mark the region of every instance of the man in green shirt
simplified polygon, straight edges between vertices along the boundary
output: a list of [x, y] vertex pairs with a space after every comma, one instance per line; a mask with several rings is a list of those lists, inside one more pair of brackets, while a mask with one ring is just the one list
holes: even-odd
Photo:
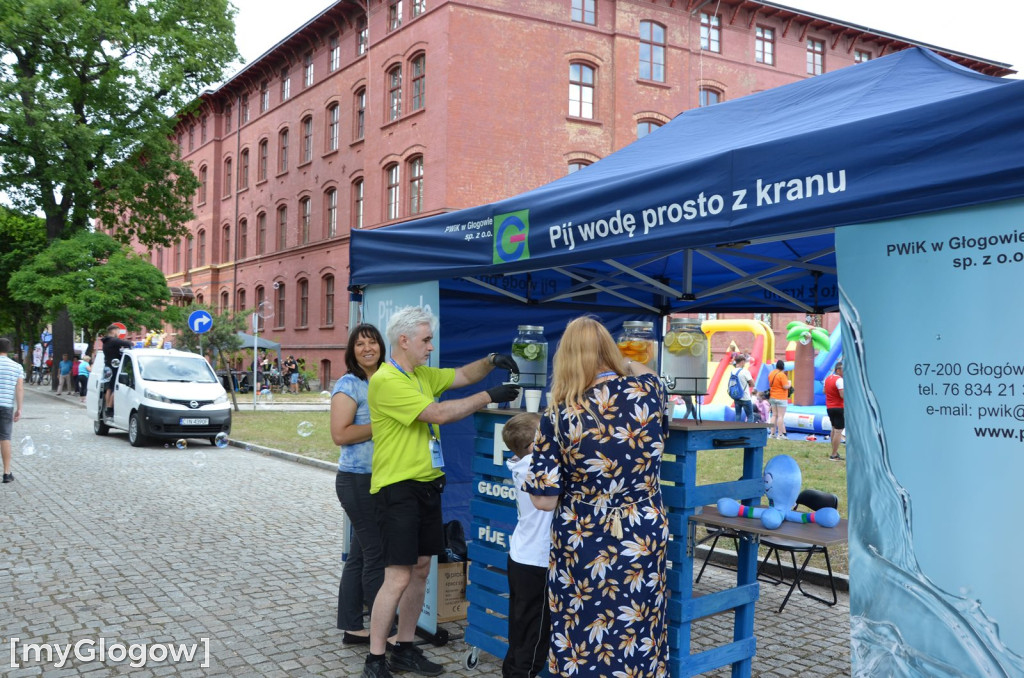
[[[443, 459], [438, 426], [462, 419], [490, 403], [509, 402], [518, 396], [518, 386], [502, 385], [459, 399], [436, 403], [435, 399], [450, 388], [458, 388], [479, 382], [495, 367], [518, 371], [513, 357], [496, 353], [453, 370], [428, 367], [436, 318], [422, 307], [406, 307], [396, 312], [388, 323], [386, 334], [392, 355], [370, 379], [368, 394], [374, 445], [371, 481], [385, 562], [385, 579], [375, 598], [371, 615], [370, 648], [362, 678], [391, 678], [390, 668], [430, 676], [440, 675], [444, 667], [427, 659], [413, 641], [432, 557], [443, 551], [443, 526], [440, 495], [444, 487]], [[399, 612], [398, 642], [389, 659], [385, 659], [387, 636]]]

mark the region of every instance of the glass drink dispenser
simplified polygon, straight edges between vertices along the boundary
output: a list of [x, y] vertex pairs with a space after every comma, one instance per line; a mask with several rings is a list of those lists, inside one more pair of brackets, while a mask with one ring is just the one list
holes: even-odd
[[623, 330], [617, 341], [617, 345], [623, 357], [646, 365], [657, 373], [658, 369], [658, 345], [654, 333], [654, 323], [647, 321], [624, 321]]
[[694, 318], [670, 318], [670, 331], [665, 335], [662, 365], [662, 373], [666, 381], [668, 393], [683, 395], [704, 395], [707, 391], [708, 341], [701, 328], [701, 320]]
[[548, 345], [543, 333], [543, 326], [519, 325], [518, 331], [511, 348], [511, 354], [519, 369], [519, 385], [524, 388], [547, 389], [547, 363]]

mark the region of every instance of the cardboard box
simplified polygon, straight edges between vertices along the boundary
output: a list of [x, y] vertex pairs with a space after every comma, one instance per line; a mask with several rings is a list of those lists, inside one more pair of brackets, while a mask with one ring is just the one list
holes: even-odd
[[437, 571], [438, 588], [437, 599], [437, 622], [447, 622], [465, 619], [467, 615], [468, 605], [466, 598], [466, 574], [469, 564], [468, 562], [457, 562], [453, 563], [439, 563]]

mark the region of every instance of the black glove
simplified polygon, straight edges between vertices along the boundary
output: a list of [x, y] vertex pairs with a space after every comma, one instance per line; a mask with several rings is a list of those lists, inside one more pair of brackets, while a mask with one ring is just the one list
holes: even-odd
[[[488, 395], [493, 403], [509, 402], [515, 400], [519, 395], [519, 387], [515, 385], [505, 384], [490, 388], [485, 391]], [[509, 356], [502, 356], [507, 358]]]
[[510, 355], [495, 353], [492, 356], [492, 365], [498, 368], [507, 369], [515, 373], [519, 374], [519, 367]]

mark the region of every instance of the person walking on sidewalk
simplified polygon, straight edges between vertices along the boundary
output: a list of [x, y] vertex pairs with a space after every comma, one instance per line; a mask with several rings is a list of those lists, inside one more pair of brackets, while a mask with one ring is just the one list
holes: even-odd
[[70, 395], [75, 389], [72, 383], [72, 375], [73, 361], [69, 359], [68, 354], [64, 353], [58, 366], [59, 380], [57, 391], [58, 396], [62, 395], [65, 388], [66, 387]]
[[8, 483], [14, 480], [11, 465], [11, 443], [13, 423], [18, 422], [21, 416], [23, 398], [24, 370], [20, 364], [10, 359], [7, 354], [11, 351], [12, 345], [9, 339], [0, 336], [0, 456], [3, 468], [2, 483]]
[[844, 400], [843, 363], [840, 361], [835, 364], [834, 373], [825, 379], [824, 386], [824, 391], [826, 399], [826, 411], [831, 424], [831, 449], [830, 460], [839, 461], [843, 460], [838, 451], [845, 427]]

